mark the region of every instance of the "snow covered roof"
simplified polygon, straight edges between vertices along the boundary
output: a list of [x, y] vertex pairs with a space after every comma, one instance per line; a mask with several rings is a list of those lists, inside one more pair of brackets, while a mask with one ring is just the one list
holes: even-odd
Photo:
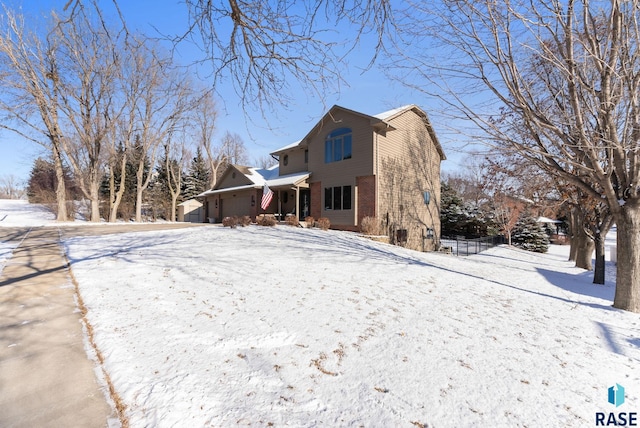
[[561, 221], [552, 219], [542, 216], [535, 221], [538, 223], [548, 223], [559, 224], [563, 222]]
[[299, 140], [295, 142], [287, 145], [276, 150], [270, 153], [274, 154], [277, 153], [294, 148], [300, 145], [300, 143], [304, 140]]
[[238, 168], [253, 184], [242, 185], [233, 187], [210, 190], [197, 195], [197, 197], [202, 197], [210, 195], [256, 188], [261, 188], [266, 184], [271, 188], [286, 186], [292, 186], [297, 185], [302, 181], [306, 180], [310, 175], [309, 171], [295, 173], [282, 176], [279, 175], [279, 168], [277, 165], [266, 169], [260, 168]]
[[372, 116], [374, 117], [381, 120], [388, 120], [401, 113], [407, 110], [412, 108], [417, 107], [417, 106], [413, 104], [408, 104], [410, 105], [407, 105], [390, 110], [374, 115]]

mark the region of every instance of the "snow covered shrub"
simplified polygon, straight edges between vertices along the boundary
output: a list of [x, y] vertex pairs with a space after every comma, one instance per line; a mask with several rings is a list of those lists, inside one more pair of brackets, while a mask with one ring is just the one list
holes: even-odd
[[263, 226], [267, 226], [272, 227], [276, 225], [277, 224], [277, 220], [273, 216], [265, 215], [257, 219], [257, 224]]
[[228, 216], [223, 218], [222, 223], [224, 227], [236, 228], [238, 223], [238, 218], [234, 216], [232, 217]]
[[362, 234], [369, 235], [382, 235], [383, 228], [382, 223], [377, 217], [366, 216], [361, 220], [360, 225], [360, 230]]
[[314, 217], [310, 216], [306, 216], [304, 220], [307, 225], [308, 228], [314, 227], [315, 221]]
[[512, 233], [512, 244], [517, 247], [533, 252], [546, 253], [549, 245], [549, 240], [547, 235], [534, 218], [529, 215], [525, 215], [520, 218], [516, 224]]
[[239, 224], [243, 227], [250, 225], [252, 222], [251, 217], [246, 215], [239, 218]]
[[328, 230], [330, 226], [330, 221], [328, 218], [324, 217], [320, 217], [317, 221], [316, 223], [317, 227], [318, 227], [323, 230]]
[[287, 215], [285, 219], [285, 223], [288, 225], [293, 226], [298, 226], [299, 224], [299, 222], [297, 216], [293, 215]]

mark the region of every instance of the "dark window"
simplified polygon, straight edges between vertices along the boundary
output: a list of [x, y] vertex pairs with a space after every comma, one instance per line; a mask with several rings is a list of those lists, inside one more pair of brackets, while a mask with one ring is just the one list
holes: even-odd
[[346, 210], [350, 210], [351, 208], [351, 186], [344, 186], [342, 192], [342, 209]]
[[308, 156], [309, 152], [307, 148], [304, 153], [304, 162], [307, 163], [308, 163]]
[[284, 155], [283, 160], [284, 167], [285, 166], [289, 165], [288, 164], [289, 157], [288, 155]]
[[350, 186], [338, 186], [332, 187], [325, 188], [325, 210], [350, 210], [352, 207], [352, 199], [351, 201], [352, 187]]
[[325, 163], [335, 162], [352, 158], [352, 132], [350, 128], [339, 128], [328, 134], [325, 141]]
[[325, 188], [325, 210], [331, 210], [333, 207], [333, 198], [332, 194], [333, 188]]
[[340, 187], [334, 187], [333, 190], [333, 209], [336, 210], [341, 210], [342, 208], [342, 188]]

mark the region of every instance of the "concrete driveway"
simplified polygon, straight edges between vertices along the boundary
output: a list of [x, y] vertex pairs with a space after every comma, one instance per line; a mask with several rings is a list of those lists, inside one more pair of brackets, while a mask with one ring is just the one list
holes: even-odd
[[60, 241], [61, 236], [82, 236], [199, 226], [205, 225], [182, 223], [167, 224], [143, 224], [93, 225], [29, 228], [0, 228], [0, 242], [14, 241], [19, 243], [0, 275], [0, 427], [115, 427], [127, 424], [126, 419], [116, 411], [104, 381], [101, 368], [83, 330], [82, 317], [77, 304], [76, 288], [72, 281]]

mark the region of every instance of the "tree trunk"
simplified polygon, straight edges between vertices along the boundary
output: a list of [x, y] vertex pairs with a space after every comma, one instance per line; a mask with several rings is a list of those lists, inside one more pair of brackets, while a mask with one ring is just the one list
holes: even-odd
[[91, 211], [91, 215], [90, 222], [100, 222], [101, 218], [99, 209], [100, 203], [99, 191], [100, 183], [93, 180], [90, 184], [90, 190]]
[[[593, 253], [595, 248], [595, 244], [593, 240], [588, 236], [583, 231], [574, 238], [576, 242], [575, 255], [575, 265], [576, 267], [591, 271], [593, 270], [592, 261]], [[572, 240], [572, 245], [574, 243]]]
[[605, 284], [605, 236], [601, 233], [596, 233], [594, 245], [595, 245], [595, 265], [593, 281], [594, 284]]
[[593, 270], [592, 262], [592, 258], [595, 247], [594, 241], [586, 232], [584, 228], [584, 215], [579, 207], [574, 207], [571, 211], [569, 223], [570, 223], [571, 236], [570, 245], [571, 244], [569, 261], [575, 261], [575, 266], [589, 271]]
[[68, 215], [66, 205], [66, 190], [64, 170], [60, 151], [55, 142], [52, 142], [54, 166], [57, 181], [56, 186], [57, 215], [56, 220], [59, 221], [68, 221]]
[[605, 268], [606, 270], [605, 257], [605, 245], [606, 237], [611, 227], [613, 221], [613, 217], [608, 210], [607, 213], [602, 217], [600, 222], [596, 227], [593, 234], [594, 237], [596, 254], [595, 261], [595, 266], [593, 284], [605, 284], [606, 276]]
[[615, 214], [615, 222], [617, 226], [617, 275], [615, 295], [613, 307], [634, 312], [640, 312], [640, 200], [627, 199], [625, 205]]
[[137, 222], [141, 222], [142, 220], [142, 198], [143, 190], [141, 186], [137, 186], [136, 193], [136, 204], [135, 221]]
[[115, 180], [113, 170], [111, 167], [110, 176], [110, 207], [109, 222], [116, 222], [118, 209], [125, 191], [126, 171], [126, 162], [127, 160], [126, 155], [123, 154], [120, 167], [120, 179], [119, 186], [117, 192], [115, 189]]
[[175, 222], [176, 220], [176, 211], [177, 199], [178, 195], [176, 193], [176, 195], [172, 197], [172, 203], [171, 207], [170, 220], [171, 222]]
[[569, 230], [570, 244], [569, 261], [576, 261], [577, 257], [577, 249], [579, 240], [575, 232], [581, 225], [578, 219], [577, 210], [574, 206], [570, 211], [568, 219]]

